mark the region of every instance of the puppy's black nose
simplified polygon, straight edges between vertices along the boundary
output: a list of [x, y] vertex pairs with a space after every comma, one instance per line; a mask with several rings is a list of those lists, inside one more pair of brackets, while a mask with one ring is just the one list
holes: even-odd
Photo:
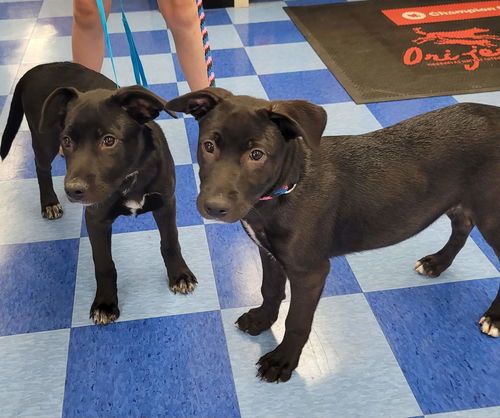
[[221, 199], [213, 199], [205, 202], [205, 206], [204, 207], [207, 214], [212, 217], [217, 218], [222, 218], [228, 213], [229, 209], [229, 203]]
[[88, 188], [88, 184], [80, 180], [73, 180], [65, 184], [65, 191], [68, 196], [71, 200], [78, 201], [83, 200], [85, 196], [85, 192], [86, 192]]

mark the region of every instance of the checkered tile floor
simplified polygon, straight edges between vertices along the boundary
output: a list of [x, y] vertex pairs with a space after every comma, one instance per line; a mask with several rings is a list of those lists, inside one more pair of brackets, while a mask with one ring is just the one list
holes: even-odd
[[[500, 416], [500, 341], [481, 335], [476, 322], [495, 295], [500, 281], [500, 264], [476, 230], [452, 267], [436, 281], [424, 278], [411, 271], [415, 260], [442, 247], [451, 229], [446, 219], [441, 219], [420, 235], [394, 247], [333, 259], [331, 274], [314, 320], [314, 328], [296, 373], [288, 384], [271, 385], [255, 379], [255, 361], [275, 346], [283, 334], [287, 303], [272, 330], [257, 337], [246, 336], [232, 325], [239, 315], [260, 302], [260, 265], [257, 251], [238, 225], [205, 223], [196, 211], [197, 177], [196, 153], [197, 127], [193, 118], [171, 119], [164, 115], [160, 122], [165, 131], [177, 165], [178, 222], [184, 255], [200, 283], [195, 293], [184, 297], [168, 292], [157, 232], [151, 216], [121, 219], [114, 224], [113, 251], [119, 275], [120, 321], [107, 327], [92, 326], [87, 318], [95, 287], [89, 241], [82, 220], [82, 207], [65, 202], [62, 187], [65, 163], [60, 157], [54, 163], [55, 186], [66, 210], [62, 220], [46, 221], [39, 216], [38, 195], [28, 128], [24, 123], [8, 158], [0, 164], [0, 416], [158, 417], [163, 416], [247, 417], [262, 416], [329, 417]], [[218, 85], [239, 93], [268, 98], [303, 98], [322, 105], [330, 115], [325, 134], [355, 134], [377, 129], [414, 115], [460, 101], [473, 101], [500, 105], [500, 92], [363, 105], [355, 105], [281, 9], [288, 4], [305, 4], [312, 0], [285, 2], [256, 2], [247, 9], [219, 9], [206, 11]], [[70, 60], [71, 0], [0, 1], [0, 131], [5, 123], [15, 81], [29, 68], [41, 62]], [[124, 1], [152, 89], [167, 99], [187, 91], [170, 36], [152, 0]], [[134, 84], [118, 10], [119, 1], [115, 0], [109, 26], [121, 85]], [[103, 72], [111, 76], [110, 62], [106, 59]]]

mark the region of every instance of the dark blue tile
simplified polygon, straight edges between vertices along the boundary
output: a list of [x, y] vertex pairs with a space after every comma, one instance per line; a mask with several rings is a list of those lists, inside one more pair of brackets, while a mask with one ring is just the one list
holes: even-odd
[[34, 31], [32, 35], [33, 38], [41, 38], [55, 36], [70, 36], [72, 29], [72, 16], [65, 16], [63, 17], [39, 18], [36, 23]]
[[260, 75], [259, 78], [270, 100], [282, 100], [301, 99], [310, 101], [317, 104], [323, 104], [345, 102], [351, 101], [350, 97], [341, 85], [331, 73], [329, 70], [314, 70], [308, 71]]
[[210, 26], [220, 25], [231, 24], [232, 22], [225, 8], [219, 8], [217, 9], [204, 9], [206, 17], [205, 21], [208, 28], [209, 37], [210, 35]]
[[325, 284], [325, 287], [322, 294], [322, 297], [357, 293], [361, 293], [362, 291], [345, 257], [337, 257], [330, 260], [331, 268]]
[[112, 3], [111, 12], [121, 12], [121, 8], [120, 4], [123, 3], [123, 9], [125, 13], [129, 12], [138, 11], [157, 10], [158, 8], [157, 0], [125, 0], [121, 1], [116, 1]]
[[[134, 32], [133, 36], [137, 51], [140, 56], [150, 54], [168, 53], [171, 51], [167, 33], [165, 30], [157, 30], [153, 31]], [[115, 33], [110, 35], [111, 44], [113, 55], [117, 57], [122, 56], [130, 56], [130, 51], [128, 41], [125, 33]], [[105, 53], [107, 57], [109, 55], [107, 49]]]
[[7, 96], [0, 96], [0, 113], [1, 113], [5, 104]]
[[42, 1], [37, 1], [19, 2], [11, 1], [13, 2], [0, 3], [0, 19], [12, 19], [35, 18], [38, 16], [42, 3]]
[[198, 122], [193, 118], [186, 118], [184, 119], [186, 130], [191, 156], [193, 162], [197, 164], [197, 153], [198, 141], [199, 129]]
[[71, 326], [72, 313], [79, 243], [77, 239], [0, 246], [0, 335], [7, 335], [67, 328]]
[[84, 327], [71, 329], [67, 373], [63, 411], [63, 417], [198, 417], [236, 417], [240, 416], [223, 328], [219, 311], [208, 312], [110, 324], [105, 327]]
[[[4, 164], [9, 166], [9, 170], [0, 170], [0, 180], [5, 180], [27, 178], [36, 178], [36, 171], [34, 157], [31, 140], [31, 135], [29, 131], [21, 131], [18, 132], [8, 155], [3, 163]], [[52, 163], [52, 176], [62, 176], [66, 174], [66, 166], [65, 159], [57, 154]]]
[[[216, 77], [233, 77], [249, 75], [255, 75], [256, 73], [244, 48], [233, 48], [231, 49], [212, 50], [211, 52], [213, 61], [213, 67]], [[177, 58], [177, 54], [173, 54], [173, 58], [176, 74], [178, 81], [185, 81], [185, 79]]]
[[366, 105], [384, 128], [406, 119], [421, 114], [456, 103], [456, 100], [450, 96], [444, 96], [442, 97], [438, 97], [424, 98], [376, 103], [371, 103]]
[[471, 232], [471, 237], [474, 241], [496, 268], [500, 271], [500, 262], [492, 247], [489, 245], [481, 234], [479, 230], [475, 227]]
[[[0, 65], [18, 64], [21, 62], [22, 58], [27, 46], [28, 40], [5, 40], [0, 42]], [[3, 4], [7, 3], [0, 3], [0, 7]]]
[[262, 279], [261, 263], [258, 248], [248, 237], [239, 223], [231, 224], [207, 224], [205, 227], [220, 304], [222, 309], [247, 306], [260, 305], [262, 301], [260, 290]]
[[[163, 84], [157, 84], [149, 85], [149, 89], [153, 92], [161, 97], [167, 101], [176, 97], [179, 96], [179, 92], [178, 88], [177, 83], [167, 83]], [[157, 119], [171, 119], [172, 117], [166, 112], [161, 112]], [[177, 112], [177, 118], [182, 118], [183, 114]], [[164, 133], [167, 135], [169, 133]]]
[[366, 296], [388, 340], [406, 378], [424, 414], [428, 414], [493, 406], [500, 406], [500, 393], [497, 389], [500, 372], [500, 364], [492, 359], [498, 358], [499, 341], [481, 333], [478, 324], [479, 319], [497, 294], [500, 278], [442, 284], [370, 293]]
[[272, 22], [265, 22], [242, 24], [236, 24], [235, 27], [244, 45], [249, 46], [299, 42], [305, 42], [305, 40], [301, 33], [291, 21], [276, 21]]
[[[178, 227], [204, 224], [196, 207], [197, 189], [193, 169], [191, 165], [179, 165], [175, 167], [176, 171], [176, 192], [177, 225]], [[157, 229], [157, 225], [151, 212], [140, 215], [136, 217], [132, 216], [119, 216], [113, 224], [113, 234], [121, 233]], [[81, 236], [89, 236], [83, 220]]]

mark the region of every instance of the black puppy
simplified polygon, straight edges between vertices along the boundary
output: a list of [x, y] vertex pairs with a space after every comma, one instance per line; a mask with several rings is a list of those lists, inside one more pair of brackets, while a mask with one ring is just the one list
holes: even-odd
[[90, 311], [90, 317], [97, 324], [105, 325], [119, 318], [115, 268], [111, 253], [112, 224], [118, 215], [135, 215], [152, 210], [161, 235], [161, 251], [167, 268], [170, 288], [173, 292], [188, 293], [194, 289], [196, 280], [182, 257], [176, 225], [175, 182], [174, 164], [162, 129], [153, 121], [165, 107], [166, 102], [146, 89], [136, 86], [117, 89], [115, 83], [104, 76], [77, 64], [65, 62], [40, 65], [28, 71], [20, 80], [15, 89], [7, 124], [2, 139], [0, 154], [2, 160], [6, 157], [25, 113], [31, 132], [40, 194], [42, 217], [56, 219], [62, 216], [62, 208], [53, 189], [50, 164], [62, 146], [67, 168], [64, 185], [68, 200], [86, 205], [85, 218], [93, 255], [97, 285], [96, 296]]
[[[271, 102], [246, 96], [236, 96], [221, 88], [211, 88], [184, 95], [169, 102], [168, 109], [192, 114], [198, 119], [200, 129], [198, 151], [201, 184], [197, 204], [203, 216], [227, 222], [241, 221], [248, 234], [259, 246], [263, 269], [262, 306], [251, 310], [237, 320], [240, 330], [256, 335], [269, 328], [277, 318], [280, 303], [285, 295], [285, 284], [287, 276], [291, 286], [291, 301], [283, 340], [276, 349], [260, 358], [258, 374], [267, 381], [286, 381], [297, 366], [302, 349], [309, 336], [314, 313], [330, 268], [329, 257], [392, 245], [415, 235], [446, 212], [452, 222], [452, 234], [447, 244], [439, 252], [422, 258], [415, 267], [419, 273], [435, 277], [448, 268], [463, 244], [475, 224], [500, 257], [500, 108], [476, 104], [458, 104], [415, 117], [387, 128], [363, 135], [327, 137], [321, 138], [327, 119], [325, 111], [320, 107], [305, 101], [296, 100]], [[500, 293], [481, 319], [481, 331], [497, 338], [500, 333]]]

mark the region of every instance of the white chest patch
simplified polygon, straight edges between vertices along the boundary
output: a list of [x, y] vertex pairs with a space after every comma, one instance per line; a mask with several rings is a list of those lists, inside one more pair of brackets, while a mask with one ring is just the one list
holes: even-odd
[[144, 206], [145, 200], [146, 195], [145, 194], [140, 202], [139, 202], [135, 200], [127, 200], [123, 205], [130, 209], [131, 213], [135, 216], [137, 211], [138, 210], [142, 208]]
[[244, 228], [252, 240], [258, 245], [263, 248], [265, 248], [264, 247], [259, 240], [256, 235], [254, 231], [248, 223], [242, 220], [241, 221], [241, 222]]

